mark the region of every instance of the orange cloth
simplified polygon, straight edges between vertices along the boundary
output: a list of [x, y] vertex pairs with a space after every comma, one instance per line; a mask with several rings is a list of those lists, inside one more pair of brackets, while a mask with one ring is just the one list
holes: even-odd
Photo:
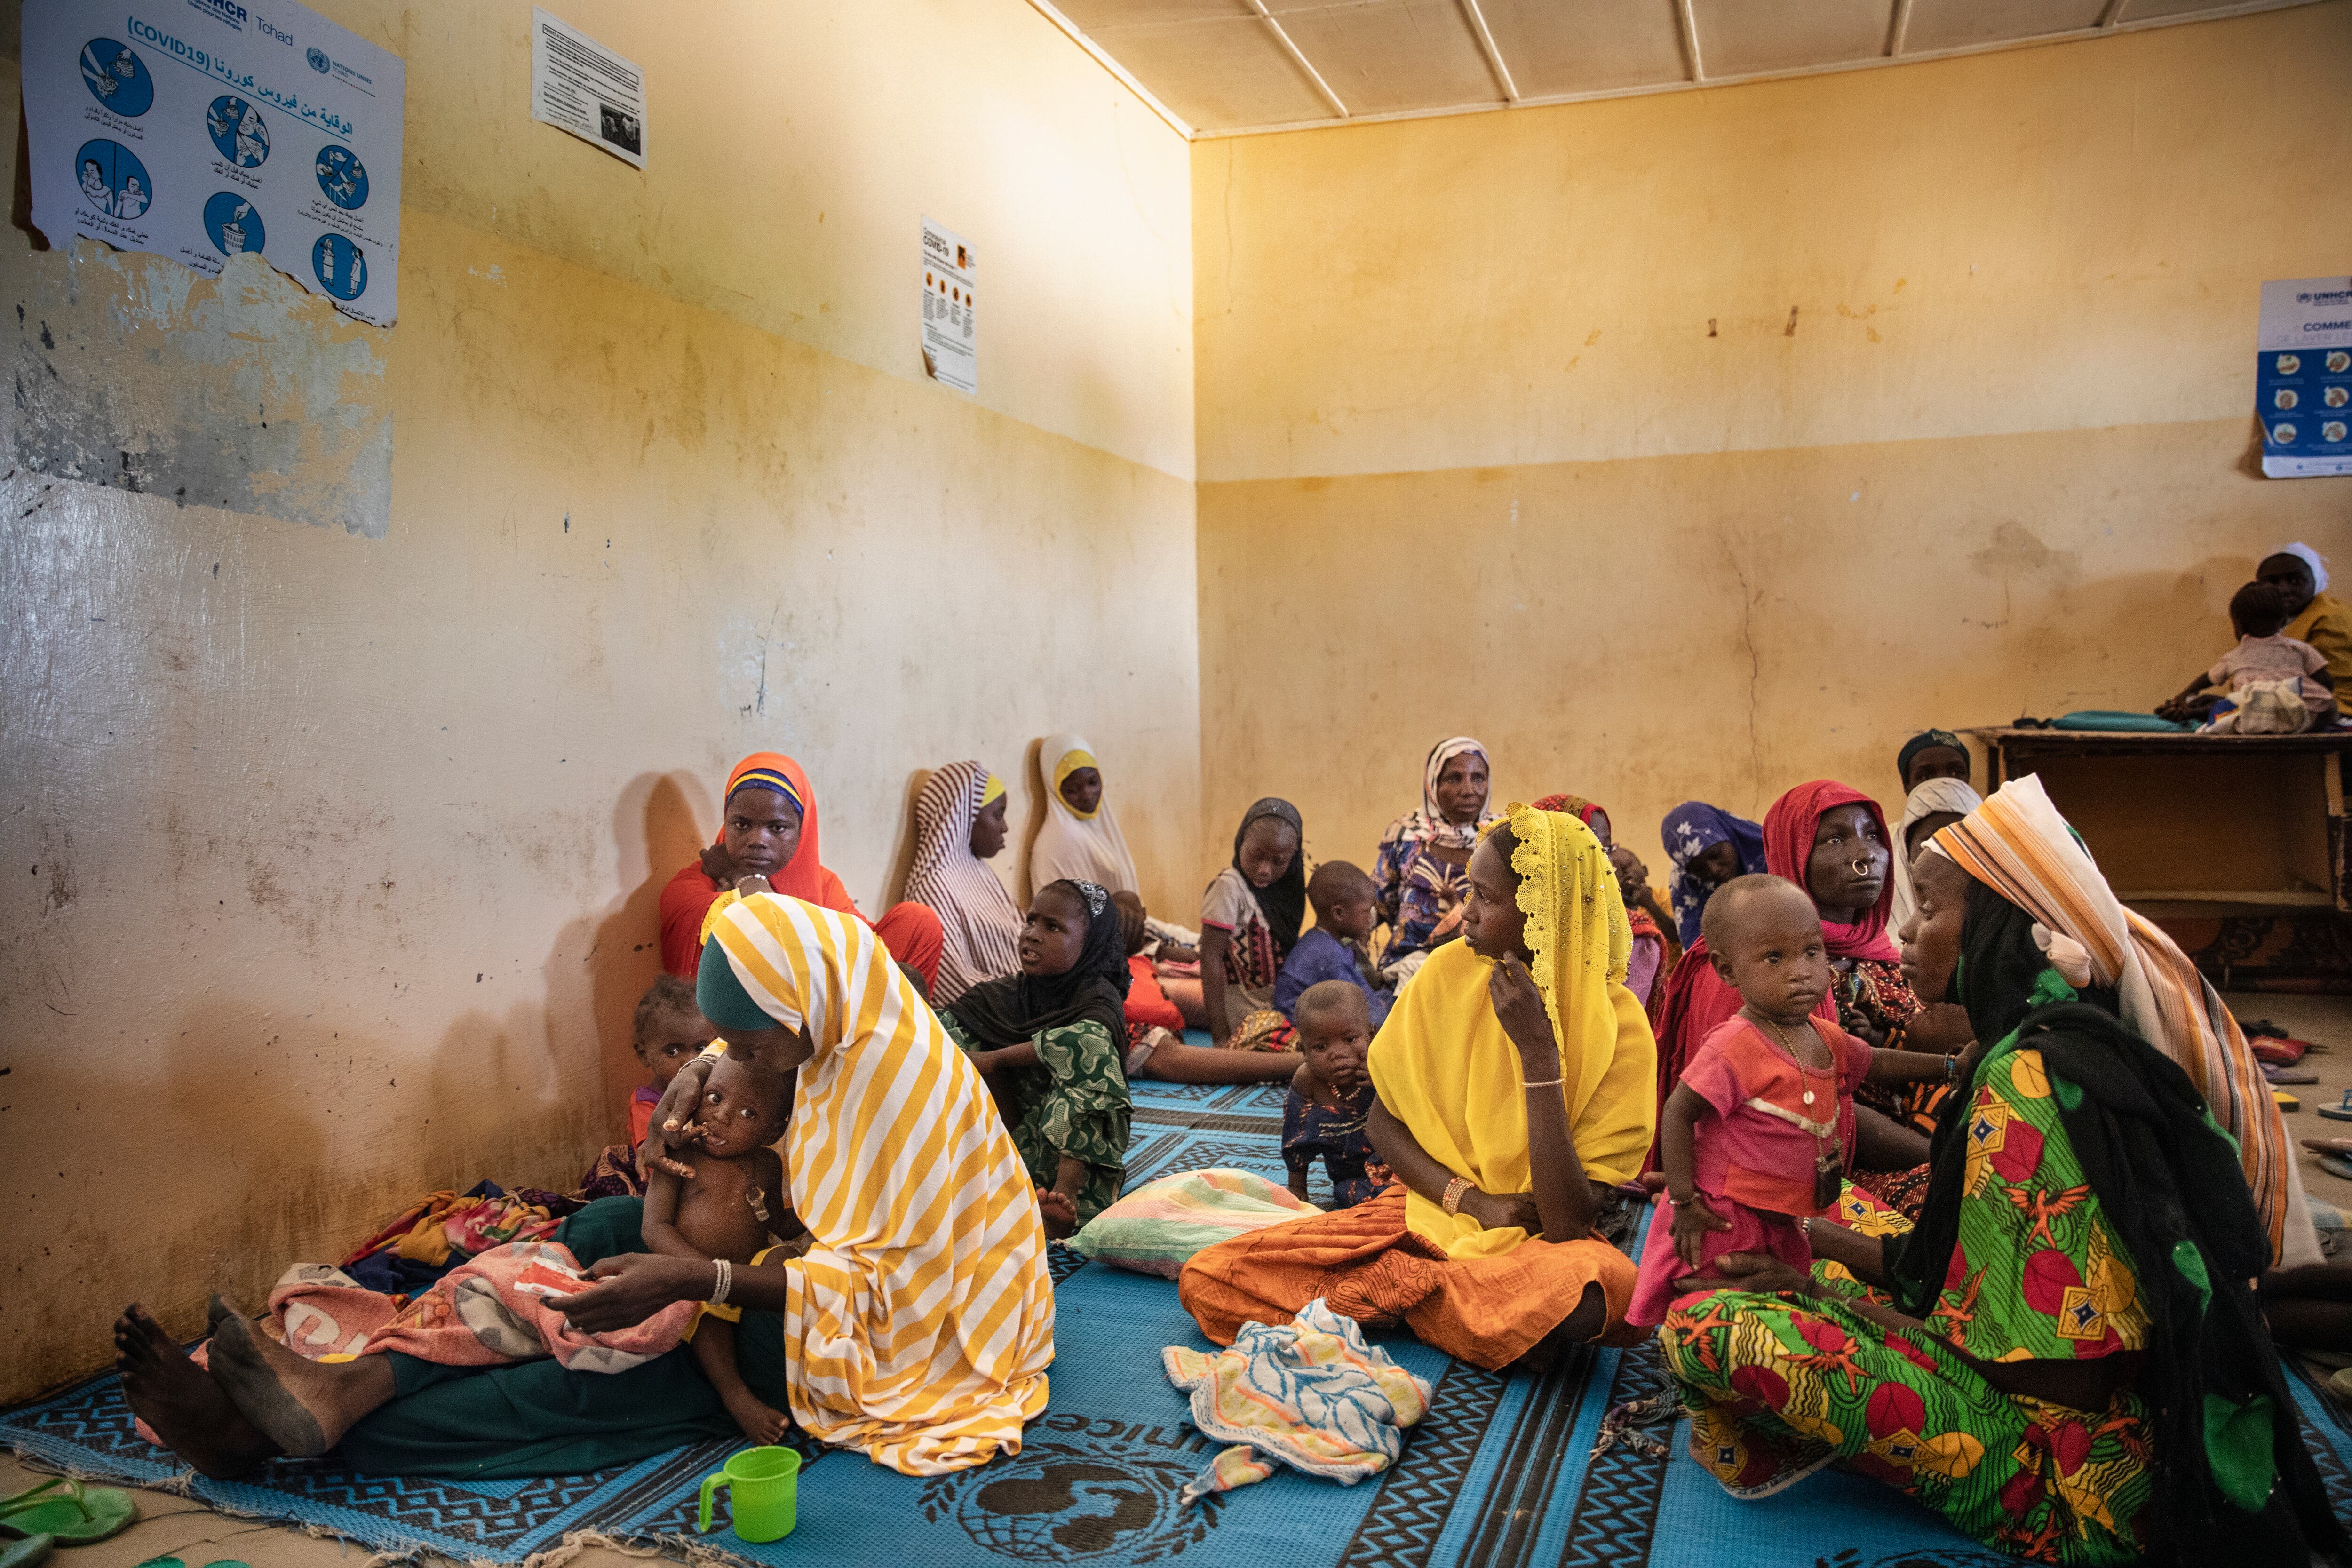
[[[730, 793], [747, 773], [774, 772], [792, 783], [802, 809], [802, 833], [793, 858], [770, 880], [772, 890], [866, 921], [839, 878], [822, 863], [818, 811], [814, 789], [798, 763], [779, 753], [759, 752], [746, 756], [730, 773]], [[704, 872], [698, 861], [682, 868], [665, 888], [658, 902], [663, 964], [666, 972], [691, 980], [697, 973], [704, 942], [702, 926], [711, 905], [726, 891]], [[927, 992], [936, 979], [945, 938], [937, 914], [920, 904], [902, 903], [885, 912], [880, 921], [867, 921], [893, 956], [921, 975]]]
[[1600, 1283], [1607, 1304], [1606, 1344], [1634, 1343], [1643, 1335], [1623, 1321], [1637, 1276], [1633, 1260], [1598, 1238], [1556, 1244], [1532, 1238], [1501, 1256], [1454, 1258], [1406, 1226], [1404, 1186], [1397, 1184], [1365, 1204], [1265, 1228], [1203, 1249], [1186, 1265], [1179, 1279], [1180, 1300], [1212, 1341], [1229, 1345], [1244, 1322], [1284, 1323], [1318, 1295], [1337, 1312], [1372, 1327], [1402, 1322], [1427, 1344], [1483, 1368], [1497, 1371], [1520, 1357], [1575, 1310], [1588, 1285]]
[[1181, 1035], [1185, 1026], [1182, 1016], [1160, 985], [1152, 959], [1138, 954], [1128, 959], [1131, 979], [1123, 1012], [1128, 1024], [1164, 1027]]

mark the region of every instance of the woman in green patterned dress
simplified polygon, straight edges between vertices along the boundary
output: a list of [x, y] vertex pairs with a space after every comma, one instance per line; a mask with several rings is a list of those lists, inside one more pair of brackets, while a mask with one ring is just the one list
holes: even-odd
[[1048, 1236], [1065, 1237], [1118, 1198], [1132, 1110], [1125, 1067], [1124, 1003], [1130, 977], [1118, 911], [1106, 889], [1094, 883], [1064, 879], [1037, 890], [1018, 941], [1021, 973], [971, 987], [941, 1011], [941, 1021], [987, 1079], [1037, 1191]]
[[[1694, 1279], [1660, 1329], [1662, 1354], [1694, 1419], [1691, 1453], [1736, 1497], [1768, 1496], [1834, 1460], [1894, 1485], [1982, 1543], [2034, 1562], [2094, 1564], [2142, 1561], [2301, 1564], [2344, 1548], [2248, 1284], [2267, 1264], [2267, 1242], [2234, 1149], [2182, 1070], [2122, 1024], [2113, 993], [2091, 989], [2082, 951], [1943, 854], [1923, 851], [1914, 869], [1920, 908], [1904, 931], [1906, 973], [1919, 996], [1965, 1005], [1977, 1036], [1933, 1142], [1931, 1186], [1916, 1229], [1850, 1189], [1843, 1225], [1809, 1224], [1817, 1260], [1811, 1279], [1761, 1255], [1718, 1259], [1731, 1289]], [[1973, 816], [1945, 833], [2016, 829]]]

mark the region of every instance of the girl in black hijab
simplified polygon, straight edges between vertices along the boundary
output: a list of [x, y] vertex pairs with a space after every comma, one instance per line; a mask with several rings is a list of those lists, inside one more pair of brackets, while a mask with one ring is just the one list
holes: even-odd
[[1270, 796], [1248, 807], [1236, 832], [1232, 863], [1211, 882], [1203, 899], [1201, 950], [1204, 1008], [1211, 1035], [1217, 1045], [1235, 1049], [1289, 1050], [1293, 1038], [1287, 1022], [1273, 1009], [1272, 992], [1283, 963], [1297, 942], [1307, 902], [1302, 821], [1295, 805]]
[[1123, 1181], [1131, 1106], [1124, 1068], [1126, 1034], [1123, 1011], [1129, 978], [1118, 913], [1105, 888], [1065, 879], [1037, 890], [1018, 941], [1021, 973], [971, 987], [947, 1006], [940, 1020], [989, 1082], [1037, 1192], [1047, 1234], [1064, 1238], [1117, 1199]]

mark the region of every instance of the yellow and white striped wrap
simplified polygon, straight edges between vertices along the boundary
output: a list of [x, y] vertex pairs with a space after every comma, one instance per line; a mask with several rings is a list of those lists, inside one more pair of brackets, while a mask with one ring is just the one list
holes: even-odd
[[811, 1435], [909, 1475], [944, 1474], [1020, 1450], [1024, 1424], [1045, 1410], [1054, 1344], [1054, 1303], [1035, 1194], [982, 1079], [862, 921], [784, 896], [762, 893], [729, 908], [714, 930], [738, 979], [764, 1012], [814, 1040], [814, 1055], [801, 1068], [785, 1156], [793, 1206], [816, 1245], [785, 1267], [791, 1280], [783, 1321], [793, 1418]]
[[2035, 775], [2011, 780], [1963, 819], [1937, 832], [1929, 842], [1966, 871], [2032, 915], [2044, 928], [2074, 939], [2087, 952], [2093, 984], [2116, 990], [2123, 1020], [2155, 1047], [2174, 1060], [2202, 1093], [2216, 1121], [2237, 1141], [2251, 1192], [2269, 1236], [2273, 1260], [2284, 1268], [2322, 1261], [2296, 1160], [2276, 1101], [2233, 1016], [2188, 957], [2155, 925], [2121, 904], [2087, 850], [2078, 842]]

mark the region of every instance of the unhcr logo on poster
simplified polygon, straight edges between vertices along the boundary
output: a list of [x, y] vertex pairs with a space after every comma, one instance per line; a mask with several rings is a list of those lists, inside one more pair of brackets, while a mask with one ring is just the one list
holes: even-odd
[[190, 6], [200, 14], [242, 31], [247, 19], [247, 8], [232, 0], [187, 0]]
[[314, 47], [308, 49], [306, 56], [307, 61], [315, 71], [320, 74], [327, 74], [330, 70], [331, 62], [329, 56], [321, 49]]

